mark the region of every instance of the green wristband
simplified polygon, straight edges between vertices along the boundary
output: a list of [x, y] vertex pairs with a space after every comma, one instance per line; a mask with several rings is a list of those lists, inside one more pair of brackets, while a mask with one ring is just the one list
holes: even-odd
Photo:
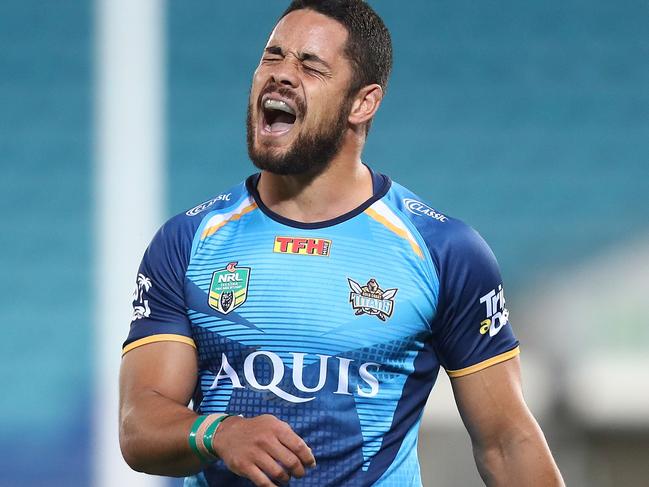
[[212, 440], [213, 436], [221, 422], [231, 416], [230, 414], [226, 414], [216, 419], [216, 420], [208, 426], [203, 436], [203, 444], [210, 453], [216, 457], [219, 457], [214, 450], [212, 444]]
[[194, 452], [200, 459], [203, 463], [209, 463], [211, 460], [205, 457], [205, 455], [199, 450], [196, 439], [197, 432], [201, 425], [207, 418], [207, 416], [199, 416], [195, 421], [192, 426], [189, 436], [189, 443], [190, 447]]

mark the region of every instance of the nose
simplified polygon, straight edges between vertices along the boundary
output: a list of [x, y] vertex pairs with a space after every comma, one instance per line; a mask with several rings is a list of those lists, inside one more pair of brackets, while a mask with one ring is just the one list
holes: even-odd
[[274, 82], [280, 85], [295, 88], [299, 85], [298, 68], [296, 65], [296, 60], [292, 59], [287, 56], [282, 62], [275, 64], [271, 73], [271, 77]]

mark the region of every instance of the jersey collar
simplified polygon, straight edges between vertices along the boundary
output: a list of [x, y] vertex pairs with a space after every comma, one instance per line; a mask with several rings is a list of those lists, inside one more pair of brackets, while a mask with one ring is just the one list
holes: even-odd
[[264, 214], [273, 220], [284, 225], [296, 228], [305, 229], [318, 229], [333, 226], [353, 218], [361, 213], [371, 206], [371, 205], [385, 196], [391, 187], [391, 179], [387, 176], [373, 171], [368, 167], [372, 176], [373, 188], [373, 196], [354, 209], [335, 218], [323, 221], [306, 223], [293, 220], [284, 217], [272, 211], [263, 203], [257, 190], [257, 186], [262, 173], [257, 173], [250, 176], [246, 179], [246, 189], [252, 197], [259, 208]]

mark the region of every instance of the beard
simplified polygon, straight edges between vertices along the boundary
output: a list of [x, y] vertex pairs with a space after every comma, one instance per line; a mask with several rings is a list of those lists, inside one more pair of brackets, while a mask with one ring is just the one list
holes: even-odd
[[295, 175], [308, 174], [312, 176], [316, 176], [324, 171], [341, 149], [347, 125], [347, 118], [352, 101], [352, 96], [347, 96], [343, 101], [333, 120], [320, 123], [316, 130], [311, 133], [301, 132], [290, 146], [282, 152], [271, 147], [255, 147], [255, 124], [252, 115], [252, 106], [249, 102], [247, 114], [247, 145], [249, 157], [258, 169], [280, 175]]

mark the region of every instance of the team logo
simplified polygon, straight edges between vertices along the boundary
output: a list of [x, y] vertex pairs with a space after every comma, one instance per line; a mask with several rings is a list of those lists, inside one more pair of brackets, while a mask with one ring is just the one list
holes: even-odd
[[365, 286], [361, 286], [354, 280], [348, 278], [348, 282], [351, 289], [349, 300], [356, 315], [367, 314], [377, 316], [380, 320], [384, 321], [392, 315], [394, 304], [394, 297], [399, 289], [395, 288], [384, 290], [380, 289], [378, 282], [372, 277]]
[[408, 210], [412, 213], [416, 215], [423, 216], [427, 216], [432, 218], [441, 222], [447, 222], [447, 217], [425, 204], [419, 201], [409, 198], [405, 198], [403, 202]]
[[278, 236], [275, 238], [273, 251], [277, 253], [303, 255], [329, 256], [331, 245], [331, 240], [316, 238], [288, 237]]
[[480, 334], [485, 335], [488, 331], [491, 338], [496, 335], [508, 321], [509, 313], [505, 306], [505, 302], [504, 291], [502, 285], [499, 285], [497, 289], [494, 289], [480, 298], [480, 303], [486, 305], [486, 314], [487, 318], [480, 323]]
[[200, 213], [210, 207], [218, 201], [230, 201], [231, 193], [222, 194], [212, 199], [202, 203], [191, 209], [186, 212], [186, 216], [194, 216]]
[[133, 292], [133, 307], [132, 322], [138, 319], [147, 318], [150, 316], [151, 312], [148, 299], [146, 299], [146, 294], [153, 285], [151, 279], [147, 277], [142, 273], [138, 273], [135, 290]]
[[212, 276], [209, 293], [208, 302], [209, 306], [221, 313], [226, 314], [239, 307], [246, 301], [248, 292], [248, 286], [251, 269], [246, 267], [237, 267], [237, 262], [231, 262], [223, 269], [215, 271]]

